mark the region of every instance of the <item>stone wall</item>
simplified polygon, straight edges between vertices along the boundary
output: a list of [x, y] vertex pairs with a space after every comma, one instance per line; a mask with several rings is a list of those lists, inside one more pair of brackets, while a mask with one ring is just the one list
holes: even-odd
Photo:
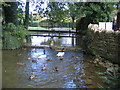
[[88, 31], [86, 36], [87, 42], [87, 49], [90, 53], [100, 55], [100, 56], [105, 58], [113, 62], [114, 63], [118, 63], [120, 66], [120, 31], [106, 30], [98, 29], [100, 28], [96, 26], [98, 25], [93, 26], [93, 25], [89, 26], [88, 27]]

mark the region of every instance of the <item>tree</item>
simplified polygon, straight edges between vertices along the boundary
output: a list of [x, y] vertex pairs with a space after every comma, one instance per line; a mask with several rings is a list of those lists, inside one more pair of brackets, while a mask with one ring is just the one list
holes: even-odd
[[91, 21], [92, 19], [92, 23], [98, 23], [100, 21], [111, 21], [112, 20], [113, 12], [112, 12], [115, 8], [112, 6], [116, 4], [115, 3], [105, 2], [88, 2], [84, 4], [84, 7], [86, 8], [83, 8], [84, 12], [83, 13], [88, 16], [93, 16], [88, 18], [90, 18]]
[[120, 1], [117, 5], [118, 12], [117, 15], [117, 20], [116, 27], [117, 25], [116, 29], [120, 30]]
[[18, 10], [17, 8], [18, 14], [18, 19], [19, 25], [24, 25], [24, 21], [23, 23], [24, 18], [23, 7], [24, 7], [23, 2], [18, 2]]
[[[87, 27], [89, 23], [98, 23], [104, 21], [102, 22], [111, 21], [113, 17], [113, 12], [112, 11], [116, 8], [112, 6], [116, 5], [114, 4], [116, 3], [104, 2], [85, 2], [87, 3], [83, 3], [81, 7], [83, 7], [82, 10], [83, 16], [84, 14], [84, 19], [78, 21], [76, 30], [79, 32], [81, 30], [87, 30]], [[84, 27], [82, 24], [84, 21]], [[79, 27], [80, 26], [82, 27]]]
[[52, 2], [48, 3], [47, 13], [51, 20], [58, 22], [63, 21], [67, 18], [67, 20], [70, 16], [72, 20], [72, 29], [74, 29], [74, 25], [75, 19], [76, 19], [81, 16], [80, 11], [81, 13], [80, 8], [80, 4], [79, 2], [79, 6], [77, 2], [71, 2], [73, 3], [67, 2], [69, 3], [61, 2], [63, 3], [59, 2]]
[[8, 8], [7, 6], [3, 4], [3, 9], [4, 13], [5, 25], [1, 28], [3, 29], [2, 32], [2, 44], [3, 44], [2, 48], [5, 49], [15, 49], [20, 47], [24, 44], [24, 40], [27, 34], [28, 30], [26, 29], [22, 26], [18, 24], [18, 3], [16, 2], [5, 2], [8, 6], [9, 4]]
[[16, 24], [14, 25], [18, 25], [18, 21], [17, 10], [18, 6], [17, 8], [17, 2], [4, 2], [10, 6], [3, 5], [4, 15], [5, 22], [6, 24], [11, 23]]
[[65, 3], [55, 2], [49, 2], [48, 5], [46, 12], [46, 13], [52, 21], [57, 22], [65, 21], [64, 20], [66, 16], [66, 12], [65, 9], [64, 5], [65, 7]]
[[72, 29], [74, 29], [74, 23], [75, 19], [80, 18], [78, 17], [82, 16], [81, 9], [81, 3], [79, 2], [71, 2], [73, 3], [68, 2], [67, 5], [68, 3], [68, 14], [71, 18], [72, 20]]
[[24, 24], [25, 28], [28, 28], [29, 22], [29, 0], [26, 0], [26, 4], [25, 11], [25, 15]]

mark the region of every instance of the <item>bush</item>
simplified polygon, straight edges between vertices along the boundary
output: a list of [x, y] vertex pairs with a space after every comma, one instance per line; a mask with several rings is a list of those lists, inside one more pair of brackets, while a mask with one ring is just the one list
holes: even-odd
[[6, 49], [14, 49], [18, 48], [24, 44], [24, 42], [23, 41], [28, 33], [28, 30], [26, 29], [22, 26], [15, 26], [14, 24], [10, 23], [6, 25], [3, 27], [2, 39], [3, 45], [3, 47], [1, 48]]
[[39, 21], [33, 21], [30, 26], [33, 27], [38, 27], [39, 25]]

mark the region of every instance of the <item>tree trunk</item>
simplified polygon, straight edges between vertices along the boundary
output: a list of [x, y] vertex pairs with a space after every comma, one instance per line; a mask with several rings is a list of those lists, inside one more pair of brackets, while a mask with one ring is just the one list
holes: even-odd
[[120, 12], [117, 13], [117, 18], [116, 29], [119, 30], [120, 30]]
[[74, 23], [75, 17], [72, 17], [72, 30], [74, 30]]
[[18, 21], [17, 10], [17, 2], [7, 2], [5, 3], [11, 5], [9, 6], [3, 6], [4, 14], [5, 19], [4, 17], [5, 20], [5, 23], [8, 24], [8, 23], [12, 23], [16, 25], [18, 25]]
[[25, 13], [25, 17], [24, 24], [25, 28], [28, 28], [29, 22], [29, 0], [26, 1]]

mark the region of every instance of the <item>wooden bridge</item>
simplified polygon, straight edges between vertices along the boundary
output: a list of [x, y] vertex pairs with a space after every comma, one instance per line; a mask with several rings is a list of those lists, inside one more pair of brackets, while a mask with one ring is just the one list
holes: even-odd
[[35, 27], [28, 27], [28, 30], [31, 32], [45, 32], [58, 33], [76, 33], [76, 30], [72, 30], [68, 28], [49, 28]]
[[36, 36], [49, 37], [75, 37], [75, 35], [74, 34], [70, 35], [71, 34], [67, 35], [53, 35], [47, 34], [49, 35], [37, 34], [29, 34], [29, 36]]
[[[37, 32], [37, 34], [29, 34], [29, 36], [36, 36], [49, 37], [75, 37], [76, 30], [72, 30], [68, 28], [49, 28], [35, 27], [30, 27], [28, 28], [29, 32]], [[49, 34], [44, 34], [46, 35], [42, 34], [39, 34], [39, 32], [46, 32]], [[61, 35], [61, 33], [67, 33], [70, 35]], [[53, 34], [53, 33], [57, 33], [58, 34]]]
[[[76, 30], [71, 30], [67, 28], [68, 29], [61, 28], [63, 29], [59, 28], [56, 28], [58, 29], [54, 28], [50, 29], [38, 27], [30, 27], [28, 28], [29, 32], [37, 32], [35, 33], [29, 33], [28, 37], [29, 36], [35, 36], [48, 37], [60, 37], [58, 38], [65, 37], [71, 37], [72, 39], [76, 37], [75, 33], [76, 35]], [[48, 48], [51, 46], [47, 45], [46, 46], [44, 45], [45, 46], [39, 45], [34, 45], [36, 46], [32, 45], [26, 45], [23, 47], [37, 48]], [[38, 33], [40, 32], [48, 32], [46, 33]], [[65, 34], [62, 34], [63, 33]]]

